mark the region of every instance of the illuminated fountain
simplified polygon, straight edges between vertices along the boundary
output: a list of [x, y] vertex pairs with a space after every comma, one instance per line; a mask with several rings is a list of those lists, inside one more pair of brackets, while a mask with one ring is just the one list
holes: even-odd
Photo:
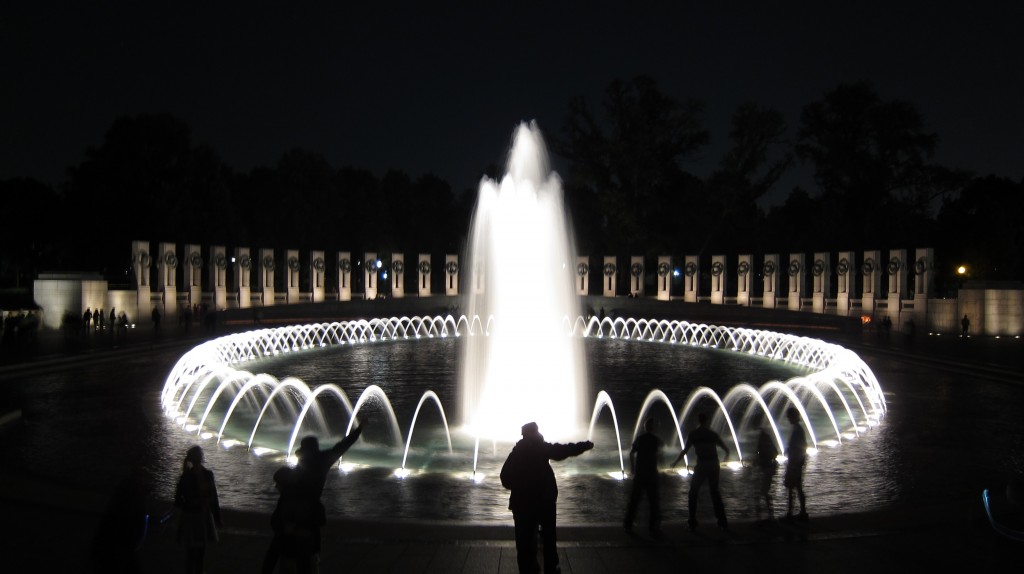
[[[558, 177], [549, 172], [543, 142], [533, 126], [517, 129], [506, 175], [500, 183], [483, 180], [472, 227], [465, 316], [380, 318], [264, 329], [222, 337], [193, 348], [178, 361], [166, 380], [161, 399], [164, 411], [186, 430], [229, 447], [242, 444], [259, 456], [276, 453], [290, 457], [303, 434], [315, 432], [326, 439], [348, 433], [368, 403], [383, 411], [396, 455], [360, 464], [397, 468], [398, 477], [407, 476], [410, 450], [423, 409], [439, 413], [444, 441], [429, 447], [442, 450], [475, 479], [482, 439], [496, 454], [498, 443], [511, 444], [523, 422], [536, 421], [549, 440], [576, 440], [602, 431], [612, 438], [596, 445], [611, 461], [594, 473], [625, 477], [624, 452], [654, 408], [672, 417], [674, 438], [681, 444], [696, 410], [714, 409], [712, 424], [732, 445], [737, 459], [744, 460], [758, 430], [765, 427], [784, 451], [778, 422], [789, 405], [798, 407], [813, 451], [852, 439], [878, 423], [887, 408], [878, 381], [856, 354], [839, 346], [814, 339], [765, 331], [662, 320], [582, 317], [572, 283], [575, 257], [565, 216]], [[461, 435], [470, 437], [470, 446], [455, 448], [444, 403], [432, 389], [424, 390], [404, 434], [386, 390], [375, 384], [367, 385], [353, 404], [341, 381], [317, 382], [311, 386], [299, 379], [255, 373], [264, 358], [315, 352], [331, 346], [353, 346], [458, 336], [461, 346], [459, 391]], [[582, 343], [587, 338], [624, 340], [722, 350], [765, 358], [797, 367], [805, 374], [760, 385], [736, 384], [721, 394], [704, 385], [680, 397], [658, 388], [641, 390], [646, 396], [625, 437], [611, 396], [603, 390], [592, 393], [584, 367]]]

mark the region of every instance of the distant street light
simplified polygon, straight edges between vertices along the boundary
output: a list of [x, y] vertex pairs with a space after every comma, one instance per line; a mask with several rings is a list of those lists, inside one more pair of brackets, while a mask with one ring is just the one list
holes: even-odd
[[957, 274], [960, 275], [964, 275], [968, 272], [966, 266], [962, 265], [957, 268]]

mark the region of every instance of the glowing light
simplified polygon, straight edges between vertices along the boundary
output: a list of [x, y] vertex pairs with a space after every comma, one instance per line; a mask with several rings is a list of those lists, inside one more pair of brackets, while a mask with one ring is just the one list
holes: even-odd
[[404, 468], [399, 468], [394, 471], [394, 476], [400, 479], [404, 479], [411, 474], [411, 470]]
[[222, 448], [229, 449], [245, 444], [240, 441], [232, 439], [226, 439], [221, 442]]
[[967, 272], [967, 267], [963, 265], [962, 265], [957, 268], [957, 274], [962, 275], [966, 274]]
[[626, 473], [619, 471], [610, 471], [606, 474], [613, 479], [621, 481], [626, 479]]
[[829, 439], [830, 440], [823, 440], [818, 443], [820, 445], [826, 446], [832, 448], [839, 446], [839, 442], [837, 440], [833, 440]]
[[724, 465], [729, 469], [735, 471], [743, 469], [742, 463], [738, 461], [729, 461]]
[[485, 479], [486, 478], [484, 474], [479, 472], [474, 472], [472, 475], [471, 479], [474, 483], [478, 484], [482, 483]]
[[356, 467], [355, 463], [347, 462], [341, 462], [339, 465], [339, 470], [344, 473], [349, 473], [353, 471]]
[[250, 451], [258, 457], [262, 457], [265, 455], [278, 452], [274, 449], [263, 447], [255, 447]]

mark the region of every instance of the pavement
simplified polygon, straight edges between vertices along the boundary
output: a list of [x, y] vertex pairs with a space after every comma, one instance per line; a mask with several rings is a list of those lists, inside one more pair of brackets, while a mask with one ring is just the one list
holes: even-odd
[[[808, 522], [732, 520], [728, 532], [706, 525], [690, 533], [683, 519], [666, 521], [662, 538], [652, 538], [640, 524], [630, 536], [619, 525], [565, 526], [558, 529], [562, 573], [589, 573], [710, 571], [733, 572], [898, 572], [923, 570], [988, 572], [1017, 569], [1024, 555], [1024, 543], [993, 531], [978, 491], [962, 497], [862, 513], [811, 516]], [[505, 526], [410, 521], [372, 522], [347, 519], [332, 520], [325, 528], [320, 572], [471, 573], [506, 573], [517, 572], [511, 520]], [[3, 467], [0, 471], [0, 505], [5, 534], [0, 537], [0, 570], [7, 572], [89, 572], [94, 539], [112, 496], [67, 484], [51, 484]], [[16, 393], [9, 391], [18, 381], [54, 370], [71, 369], [86, 363], [117, 365], [117, 357], [191, 346], [211, 333], [170, 329], [158, 334], [141, 327], [130, 332], [126, 341], [97, 337], [72, 342], [54, 334], [41, 334], [33, 347], [5, 352], [0, 361], [0, 435], [20, 424]], [[975, 338], [965, 344], [956, 338], [921, 335], [909, 341], [894, 334], [890, 341], [867, 335], [839, 342], [865, 354], [874, 354], [905, 363], [910, 369], [957, 369], [993, 384], [1024, 385], [1020, 340]], [[269, 516], [225, 509], [221, 541], [208, 549], [205, 572], [258, 572], [269, 541]], [[173, 520], [162, 524], [155, 512], [146, 538], [139, 549], [120, 553], [136, 561], [140, 572], [180, 572], [183, 568], [183, 551], [175, 542]], [[1001, 492], [994, 492], [993, 506], [999, 516], [1020, 520]], [[119, 553], [108, 549], [102, 555], [106, 563], [96, 571], [117, 571], [114, 563]]]

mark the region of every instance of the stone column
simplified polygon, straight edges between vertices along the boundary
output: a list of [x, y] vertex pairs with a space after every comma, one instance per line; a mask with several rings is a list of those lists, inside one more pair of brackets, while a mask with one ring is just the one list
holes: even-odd
[[789, 281], [787, 296], [788, 310], [797, 311], [801, 310], [804, 291], [805, 256], [802, 253], [790, 254], [787, 270]]
[[392, 287], [391, 296], [395, 298], [403, 298], [405, 294], [404, 284], [405, 270], [404, 253], [393, 253], [392, 256], [391, 268], [393, 276], [392, 279]]
[[274, 258], [273, 249], [260, 248], [260, 258], [259, 271], [262, 305], [265, 306], [273, 306], [275, 303], [275, 278], [276, 262]]
[[312, 250], [310, 253], [310, 282], [311, 298], [312, 302], [325, 302], [326, 270], [325, 252], [322, 250]]
[[737, 305], [742, 306], [750, 306], [752, 294], [751, 272], [753, 268], [753, 256], [749, 254], [741, 254], [738, 258], [737, 271]]
[[876, 309], [876, 300], [883, 298], [881, 291], [881, 277], [883, 270], [881, 259], [880, 251], [876, 250], [864, 251], [861, 267], [861, 271], [863, 278], [863, 286], [861, 295], [862, 299], [862, 314], [873, 317]]
[[301, 262], [299, 258], [299, 251], [296, 249], [286, 250], [286, 267], [285, 271], [286, 287], [286, 304], [295, 304], [300, 302], [300, 282]]
[[176, 316], [178, 312], [176, 275], [179, 262], [176, 252], [176, 245], [172, 243], [160, 243], [159, 253], [161, 258], [157, 261], [158, 269], [158, 274], [164, 317], [169, 319]]
[[632, 256], [630, 266], [630, 294], [636, 297], [642, 297], [644, 294], [644, 278], [645, 274], [644, 259], [642, 256]]
[[657, 276], [657, 299], [661, 301], [669, 301], [671, 297], [672, 271], [671, 262], [671, 256], [664, 255], [658, 257]]
[[700, 276], [699, 256], [695, 255], [687, 255], [684, 259], [684, 266], [683, 293], [685, 302], [695, 303], [698, 301]]
[[763, 288], [762, 307], [770, 309], [774, 309], [778, 306], [779, 294], [779, 258], [778, 254], [766, 254], [764, 260], [762, 269], [763, 281]]
[[850, 315], [852, 308], [852, 299], [855, 286], [854, 280], [855, 276], [854, 252], [850, 251], [845, 251], [838, 254], [838, 261], [836, 265], [837, 289], [836, 299], [837, 315], [846, 316]]
[[902, 249], [889, 250], [889, 257], [886, 267], [886, 273], [888, 277], [886, 294], [887, 304], [887, 313], [894, 325], [898, 327], [901, 323], [902, 301], [907, 297], [907, 273], [906, 250]]
[[142, 323], [139, 313], [148, 315], [152, 310], [151, 299], [151, 272], [152, 258], [150, 252], [150, 245], [148, 241], [137, 240], [132, 242], [132, 259], [137, 293], [136, 298], [136, 308], [135, 315], [129, 318], [135, 318], [137, 322]]
[[459, 268], [458, 255], [454, 254], [446, 254], [445, 259], [445, 294], [451, 296], [459, 295]]
[[816, 313], [825, 313], [826, 309], [826, 304], [830, 289], [830, 277], [831, 273], [830, 258], [830, 254], [825, 252], [819, 252], [814, 254], [814, 261], [811, 266], [812, 286], [812, 311]]
[[338, 301], [350, 301], [352, 297], [352, 288], [351, 284], [352, 278], [352, 273], [351, 252], [347, 251], [339, 251], [337, 259], [338, 263]]
[[711, 267], [711, 304], [721, 305], [725, 303], [725, 298], [727, 278], [726, 267], [726, 255], [713, 255]]
[[[932, 248], [916, 248], [914, 267], [915, 279], [913, 296], [914, 304], [913, 320], [916, 328], [926, 328], [927, 324], [928, 301], [932, 296], [934, 288], [934, 253]], [[905, 329], [907, 325], [905, 320], [900, 328]]]
[[376, 299], [378, 292], [378, 288], [377, 275], [378, 271], [377, 262], [377, 252], [366, 252], [364, 255], [364, 283], [365, 287], [364, 292], [364, 300], [372, 300]]
[[418, 292], [420, 297], [427, 297], [431, 295], [431, 272], [432, 270], [430, 254], [420, 253], [418, 256], [417, 270], [419, 275], [418, 284]]
[[196, 244], [186, 244], [185, 249], [187, 260], [184, 267], [184, 280], [188, 293], [188, 304], [193, 305], [202, 304], [202, 271], [204, 262], [201, 253], [201, 246]]
[[210, 247], [209, 255], [210, 259], [209, 274], [209, 285], [211, 293], [213, 306], [214, 310], [223, 310], [227, 308], [227, 275], [228, 261], [225, 247], [216, 245]]
[[589, 256], [577, 256], [576, 265], [576, 279], [575, 283], [576, 287], [576, 294], [582, 296], [589, 295], [589, 277], [590, 273]]
[[235, 250], [235, 263], [236, 287], [238, 298], [238, 306], [243, 309], [251, 307], [252, 270], [253, 264], [249, 247], [237, 247]]
[[604, 262], [602, 270], [603, 276], [602, 285], [603, 283], [602, 294], [606, 297], [614, 297], [616, 294], [617, 274], [618, 270], [615, 256], [604, 256]]

